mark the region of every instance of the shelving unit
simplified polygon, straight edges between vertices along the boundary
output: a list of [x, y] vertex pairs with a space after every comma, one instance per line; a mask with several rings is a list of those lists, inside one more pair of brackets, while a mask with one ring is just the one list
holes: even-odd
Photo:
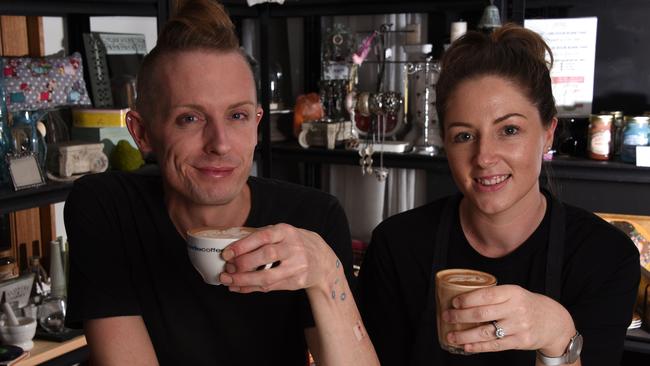
[[[320, 16], [416, 12], [433, 14], [437, 12], [456, 11], [473, 8], [482, 9], [488, 2], [484, 0], [413, 0], [401, 2], [393, 0], [287, 0], [284, 5], [266, 4], [248, 7], [245, 0], [222, 0], [230, 14], [237, 18], [255, 18], [260, 26], [261, 51], [260, 64], [261, 85], [268, 85], [268, 49], [269, 23], [272, 18], [291, 17], [303, 17], [305, 26], [306, 64], [319, 59]], [[650, 197], [647, 193], [647, 185], [650, 181], [650, 168], [640, 168], [616, 162], [598, 162], [581, 159], [560, 158], [545, 165], [552, 169], [554, 178], [563, 190], [563, 198], [567, 201], [596, 211], [650, 215]], [[169, 17], [171, 0], [0, 0], [0, 15], [62, 16], [66, 18], [70, 52], [82, 51], [82, 33], [90, 30], [89, 17], [94, 16], [152, 16], [157, 18], [159, 30]], [[258, 151], [262, 164], [262, 176], [271, 176], [273, 164], [298, 163], [305, 165], [311, 184], [316, 184], [315, 173], [322, 164], [357, 165], [359, 157], [355, 151], [321, 149], [317, 148], [303, 149], [295, 143], [271, 143], [269, 118], [271, 114], [265, 113], [262, 121], [260, 145]], [[42, 187], [14, 192], [8, 188], [0, 189], [0, 214], [48, 204], [65, 200], [73, 183], [49, 183]], [[384, 159], [384, 166], [427, 170], [428, 174], [443, 177], [449, 182], [449, 170], [445, 157], [386, 153]], [[498, 0], [494, 2], [501, 10], [502, 18], [521, 23], [524, 18], [525, 0]], [[428, 33], [429, 41], [441, 43], [445, 31], [440, 24], [430, 23]], [[650, 353], [650, 344], [637, 341], [626, 342], [626, 348], [632, 351]], [[306, 85], [315, 85], [315, 78], [319, 73], [319, 66], [313, 64], [305, 71]], [[260, 94], [260, 99], [265, 110], [269, 110], [269, 90], [263, 87]], [[577, 196], [590, 197], [587, 202], [570, 201]], [[455, 187], [438, 187], [441, 192]]]
[[[68, 49], [69, 53], [77, 51], [83, 53], [82, 33], [90, 31], [90, 16], [147, 16], [156, 17], [159, 27], [166, 22], [169, 12], [169, 0], [105, 0], [101, 1], [93, 0], [60, 1], [44, 0], [0, 0], [0, 15], [33, 16], [59, 16], [64, 17], [69, 45]], [[45, 185], [37, 188], [14, 191], [8, 187], [0, 188], [0, 215], [36, 207], [41, 207], [65, 200], [74, 183], [65, 183], [49, 182]], [[88, 351], [85, 338], [81, 336], [73, 340], [61, 343], [57, 342], [35, 341], [36, 346], [32, 351], [32, 356], [20, 362], [20, 365], [42, 364], [63, 365], [77, 364], [88, 359]]]
[[[247, 8], [245, 0], [221, 0], [233, 18], [255, 17], [259, 23], [260, 51], [260, 85], [268, 85], [269, 59], [268, 61], [269, 23], [271, 18], [302, 17], [305, 23], [305, 48], [306, 55], [305, 84], [308, 90], [315, 90], [320, 72], [320, 17], [332, 15], [388, 14], [393, 13], [441, 13], [447, 11], [461, 11], [471, 9], [480, 11], [488, 4], [484, 0], [461, 0], [457, 1], [441, 0], [414, 0], [403, 2], [392, 0], [356, 0], [352, 1], [334, 0], [288, 0], [282, 5], [266, 3]], [[262, 158], [261, 165], [262, 176], [272, 176], [272, 168], [275, 157], [271, 145], [269, 115], [264, 114], [261, 124], [261, 137], [259, 151]], [[502, 19], [523, 23], [525, 0], [498, 0], [494, 2], [500, 10]], [[445, 32], [444, 24], [437, 24], [430, 22], [428, 33], [429, 42], [442, 46]], [[269, 110], [269, 88], [261, 88], [259, 99], [264, 110]]]
[[[159, 29], [168, 19], [170, 6], [168, 0], [65, 0], [61, 1], [41, 0], [0, 0], [0, 15], [48, 16], [58, 16], [65, 17], [67, 29], [70, 53], [77, 51], [83, 53], [82, 33], [90, 31], [90, 16], [147, 16], [156, 17]], [[0, 188], [0, 214], [43, 205], [64, 201], [73, 183], [61, 183], [49, 182], [45, 186], [15, 192], [9, 188]]]

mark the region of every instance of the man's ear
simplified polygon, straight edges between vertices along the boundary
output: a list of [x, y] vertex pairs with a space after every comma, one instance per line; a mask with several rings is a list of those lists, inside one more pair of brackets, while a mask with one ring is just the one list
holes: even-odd
[[126, 120], [127, 127], [130, 133], [138, 147], [143, 156], [146, 156], [152, 153], [152, 149], [151, 142], [149, 139], [147, 128], [147, 125], [138, 112], [132, 110], [128, 112], [127, 111]]
[[259, 104], [256, 109], [256, 113], [255, 117], [256, 119], [256, 123], [259, 124], [262, 118], [264, 111], [263, 109]]

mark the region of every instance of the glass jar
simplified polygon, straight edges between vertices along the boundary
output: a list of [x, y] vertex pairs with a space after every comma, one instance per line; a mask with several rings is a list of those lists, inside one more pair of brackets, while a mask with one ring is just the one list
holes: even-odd
[[592, 115], [590, 119], [588, 135], [588, 145], [587, 149], [589, 158], [596, 160], [609, 160], [612, 152], [612, 130], [614, 123], [614, 116], [610, 114], [603, 114], [599, 115]]
[[646, 116], [626, 116], [626, 124], [623, 131], [623, 141], [621, 153], [621, 160], [625, 162], [636, 163], [636, 146], [643, 146], [648, 145], [650, 133], [650, 124], [649, 126], [650, 117]]
[[614, 116], [614, 122], [612, 128], [612, 152], [611, 157], [616, 158], [620, 158], [621, 151], [622, 145], [622, 141], [623, 131], [625, 123], [624, 118], [624, 111], [601, 111], [600, 114], [609, 114]]

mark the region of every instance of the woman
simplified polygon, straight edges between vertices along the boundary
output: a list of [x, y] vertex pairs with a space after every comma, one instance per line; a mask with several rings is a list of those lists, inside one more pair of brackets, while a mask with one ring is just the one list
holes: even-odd
[[[624, 234], [589, 212], [559, 202], [539, 186], [542, 155], [551, 147], [557, 120], [545, 52], [552, 53], [539, 35], [515, 25], [507, 25], [488, 35], [471, 32], [455, 42], [442, 58], [442, 70], [436, 90], [441, 129], [450, 169], [461, 194], [388, 218], [375, 231], [360, 274], [359, 289], [362, 315], [382, 365], [561, 365], [565, 364], [616, 365], [620, 360], [626, 328], [629, 324], [639, 278], [639, 261], [637, 249]], [[482, 322], [481, 326], [444, 335], [451, 342], [460, 345], [473, 356], [452, 355], [438, 346], [435, 313], [435, 285], [431, 277], [443, 268], [469, 268], [488, 272], [498, 277], [498, 286], [461, 295], [454, 300], [454, 309], [443, 313], [443, 320], [452, 323]]]

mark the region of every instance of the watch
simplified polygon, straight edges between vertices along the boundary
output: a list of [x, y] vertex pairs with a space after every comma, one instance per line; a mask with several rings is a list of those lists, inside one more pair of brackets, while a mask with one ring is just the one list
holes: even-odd
[[567, 364], [571, 364], [577, 361], [580, 355], [582, 349], [583, 343], [583, 338], [581, 334], [576, 331], [576, 334], [571, 338], [563, 355], [556, 357], [551, 357], [544, 355], [541, 351], [537, 350], [537, 358], [542, 364], [551, 366]]

